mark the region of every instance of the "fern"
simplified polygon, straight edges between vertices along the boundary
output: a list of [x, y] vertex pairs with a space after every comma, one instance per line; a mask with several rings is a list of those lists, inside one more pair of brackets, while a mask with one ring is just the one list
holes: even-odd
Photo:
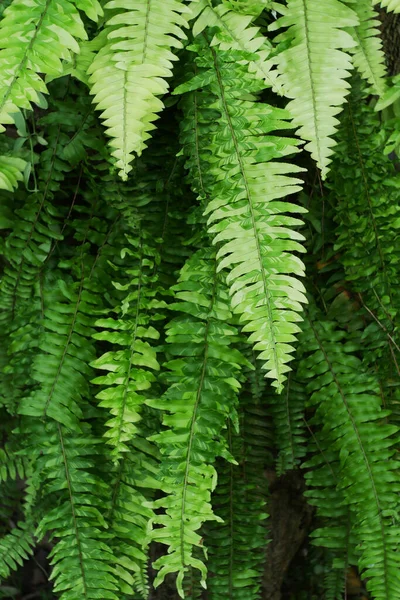
[[232, 308], [246, 324], [243, 331], [252, 332], [249, 338], [263, 361], [268, 376], [276, 381], [272, 384], [281, 392], [293, 348], [290, 344], [299, 330], [295, 322], [300, 320], [301, 303], [305, 301], [302, 284], [291, 275], [303, 275], [303, 264], [292, 252], [302, 252], [302, 235], [288, 228], [300, 225], [301, 221], [284, 213], [302, 212], [302, 208], [277, 200], [299, 190], [299, 180], [287, 176], [300, 171], [299, 167], [272, 160], [296, 152], [296, 143], [287, 137], [282, 144], [268, 132], [289, 127], [287, 112], [254, 102], [255, 98], [240, 99], [244, 92], [257, 91], [260, 85], [250, 86], [245, 69], [236, 63], [234, 53], [218, 53], [204, 46], [197, 49], [200, 54], [198, 62], [204, 69], [186, 84], [182, 85], [176, 92], [184, 92], [208, 85], [209, 106], [218, 109], [219, 117], [213, 140], [222, 150], [215, 156], [209, 155], [206, 148], [201, 158], [206, 161], [213, 179], [207, 192], [210, 199], [205, 212], [208, 216], [209, 231], [220, 248], [217, 254], [219, 269], [230, 268], [227, 280], [230, 287]]
[[[79, 46], [76, 39], [85, 39], [87, 35], [77, 8], [85, 10], [92, 19], [102, 12], [97, 0], [78, 0], [74, 3], [64, 0], [57, 2], [53, 0], [36, 0], [28, 4], [22, 0], [13, 0], [12, 4], [5, 10], [0, 25], [0, 69], [8, 75], [2, 79], [0, 90], [0, 131], [5, 131], [3, 125], [15, 123], [13, 113], [17, 113], [22, 109], [30, 109], [33, 103], [42, 107], [46, 106], [43, 94], [48, 92], [40, 73], [58, 76], [62, 74], [62, 59], [70, 59], [73, 52], [79, 53]], [[52, 53], [48, 52], [48, 47], [52, 47]], [[58, 18], [62, 11], [62, 19]], [[23, 24], [22, 31], [19, 27]]]
[[236, 393], [240, 385], [237, 378], [240, 365], [244, 360], [240, 354], [230, 347], [230, 339], [236, 335], [235, 329], [228, 324], [230, 314], [222, 278], [217, 276], [215, 258], [210, 250], [199, 250], [186, 264], [181, 272], [180, 281], [175, 288], [178, 302], [172, 308], [183, 313], [169, 324], [167, 332], [168, 352], [172, 358], [166, 365], [171, 371], [168, 377], [171, 385], [161, 400], [148, 401], [149, 406], [169, 412], [162, 420], [168, 429], [152, 437], [160, 448], [162, 457], [163, 489], [168, 495], [155, 504], [166, 508], [166, 514], [155, 517], [154, 522], [164, 526], [153, 531], [153, 539], [169, 545], [169, 554], [158, 559], [153, 565], [160, 570], [154, 585], [162, 582], [167, 573], [178, 572], [177, 585], [179, 593], [183, 598], [182, 581], [189, 567], [193, 567], [201, 571], [203, 587], [205, 583], [206, 567], [200, 559], [194, 557], [192, 547], [200, 545], [200, 537], [197, 531], [205, 521], [217, 518], [212, 512], [210, 501], [211, 492], [215, 485], [216, 472], [213, 463], [218, 455], [228, 456], [221, 432], [225, 425], [225, 421], [234, 409]]
[[[323, 420], [323, 432], [329, 441], [333, 450], [339, 451], [340, 488], [351, 511], [352, 525], [355, 535], [360, 541], [358, 548], [360, 555], [359, 564], [368, 582], [368, 588], [377, 600], [396, 597], [400, 588], [399, 574], [397, 565], [398, 549], [397, 527], [391, 527], [391, 520], [396, 513], [398, 481], [397, 463], [394, 459], [396, 427], [382, 422], [387, 414], [381, 407], [379, 388], [373, 377], [360, 374], [360, 362], [354, 354], [354, 346], [350, 341], [342, 344], [343, 333], [335, 330], [332, 323], [319, 319], [316, 323], [312, 322], [303, 330], [303, 343], [310, 358], [304, 359], [303, 376], [308, 377], [317, 374], [307, 388], [311, 394], [310, 403], [317, 405], [318, 418]], [[329, 529], [329, 538], [333, 535]]]
[[386, 79], [385, 58], [381, 41], [379, 37], [379, 28], [380, 23], [377, 19], [377, 14], [373, 9], [369, 0], [365, 2], [353, 2], [350, 0], [348, 3], [357, 15], [359, 19], [359, 24], [352, 30], [354, 39], [358, 44], [350, 50], [353, 54], [353, 63], [362, 76], [370, 83], [373, 92], [379, 95], [383, 95], [386, 90]]
[[262, 1], [252, 4], [248, 2], [244, 4], [245, 10], [240, 11], [240, 2], [224, 2], [214, 7], [209, 0], [203, 0], [193, 4], [192, 18], [196, 18], [193, 28], [193, 35], [197, 36], [208, 27], [217, 30], [211, 42], [211, 46], [219, 46], [221, 50], [226, 51], [234, 50], [241, 52], [240, 63], [247, 65], [248, 71], [280, 94], [282, 89], [277, 79], [277, 73], [273, 70], [272, 45], [261, 33], [259, 27], [253, 25], [254, 14], [260, 12], [262, 8]]
[[110, 142], [120, 176], [125, 180], [131, 170], [130, 163], [133, 158], [133, 153], [141, 154], [154, 127], [153, 122], [164, 106], [159, 97], [167, 92], [168, 86], [166, 79], [172, 75], [172, 64], [176, 58], [170, 48], [182, 48], [182, 40], [186, 37], [182, 29], [188, 26], [184, 16], [189, 10], [185, 5], [176, 0], [161, 1], [143, 0], [127, 10], [126, 3], [122, 0], [111, 0], [104, 8], [117, 11], [107, 22], [107, 27], [101, 34], [104, 44], [94, 59], [89, 69], [91, 90], [97, 109], [102, 111], [101, 116], [106, 127], [106, 133], [114, 139]]
[[26, 162], [22, 159], [13, 157], [5, 156], [0, 156], [0, 188], [12, 192], [18, 186], [18, 182], [23, 181], [23, 174], [26, 164]]
[[293, 118], [293, 124], [299, 127], [298, 135], [308, 142], [305, 147], [317, 163], [322, 172], [322, 178], [326, 176], [333, 151], [334, 141], [332, 137], [336, 132], [338, 121], [335, 116], [340, 112], [346, 96], [349, 92], [350, 86], [346, 80], [349, 76], [351, 69], [350, 57], [343, 50], [354, 48], [355, 42], [343, 28], [357, 26], [359, 22], [355, 13], [338, 0], [326, 0], [321, 8], [320, 0], [289, 0], [286, 8], [282, 9], [283, 15], [270, 29], [288, 28], [275, 39], [287, 47], [275, 57], [285, 95], [292, 99], [287, 106]]
[[380, 4], [381, 8], [385, 8], [389, 11], [393, 11], [395, 13], [399, 13], [400, 11], [400, 4], [399, 0], [374, 0], [373, 4]]
[[210, 574], [209, 583], [210, 596], [216, 600], [224, 598], [243, 600], [256, 599], [260, 597], [266, 544], [267, 544], [266, 514], [267, 481], [264, 471], [272, 442], [268, 424], [267, 410], [259, 393], [263, 383], [259, 377], [257, 368], [250, 376], [250, 386], [240, 395], [240, 410], [239, 414], [240, 434], [235, 430], [232, 423], [228, 423], [227, 444], [230, 452], [239, 464], [220, 460], [217, 464], [218, 474], [218, 485], [212, 496], [216, 514], [223, 520], [208, 524], [204, 543], [208, 548]]

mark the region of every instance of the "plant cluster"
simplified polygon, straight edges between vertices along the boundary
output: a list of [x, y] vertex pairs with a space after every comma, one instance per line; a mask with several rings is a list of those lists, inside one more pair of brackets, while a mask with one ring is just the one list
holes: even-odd
[[316, 567], [325, 574], [317, 598], [341, 600], [348, 569], [357, 567], [373, 600], [400, 599], [399, 361], [400, 189], [397, 156], [400, 144], [400, 74], [389, 77], [379, 31], [378, 9], [400, 14], [400, 0], [40, 0], [3, 0], [0, 9], [0, 226], [1, 230], [0, 341], [0, 577], [5, 581], [44, 539], [49, 544], [53, 593], [62, 600], [147, 600], [159, 585], [183, 598], [257, 600], [263, 597], [263, 578], [269, 534], [267, 470], [274, 469], [279, 477], [295, 469], [304, 474], [307, 500], [314, 510], [310, 575]]

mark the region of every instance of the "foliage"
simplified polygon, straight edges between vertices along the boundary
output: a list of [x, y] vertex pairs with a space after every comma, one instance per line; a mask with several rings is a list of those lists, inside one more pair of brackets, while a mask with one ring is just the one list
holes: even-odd
[[400, 227], [398, 150], [400, 146], [399, 75], [387, 77], [378, 11], [400, 12], [399, 1], [341, 0], [189, 0], [107, 0], [7, 0], [0, 5], [0, 339], [0, 556], [1, 598], [14, 586], [18, 572], [38, 546], [48, 548], [53, 595], [64, 600], [183, 598], [259, 600], [265, 596], [265, 559], [282, 552], [270, 495], [292, 475], [304, 480], [304, 495], [313, 513], [309, 560], [302, 574], [280, 557], [283, 571], [308, 583], [293, 596], [341, 600], [348, 573], [358, 573], [373, 600], [397, 600], [400, 594], [398, 449], [400, 418], [399, 266], [398, 233]]

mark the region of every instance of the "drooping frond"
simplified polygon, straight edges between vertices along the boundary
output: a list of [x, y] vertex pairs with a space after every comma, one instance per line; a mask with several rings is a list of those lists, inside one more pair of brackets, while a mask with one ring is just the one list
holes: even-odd
[[157, 297], [156, 277], [154, 270], [157, 250], [138, 228], [136, 238], [131, 233], [126, 235], [126, 247], [120, 252], [129, 259], [123, 262], [122, 267], [129, 279], [126, 283], [115, 281], [114, 285], [125, 292], [121, 307], [115, 307], [116, 317], [101, 318], [96, 321], [96, 327], [102, 329], [92, 337], [113, 345], [117, 349], [108, 351], [92, 363], [92, 367], [108, 373], [97, 377], [92, 381], [105, 387], [97, 395], [99, 406], [109, 409], [112, 416], [106, 424], [109, 429], [106, 434], [107, 442], [113, 447], [111, 454], [116, 461], [129, 449], [125, 442], [130, 441], [137, 431], [137, 423], [140, 419], [141, 408], [145, 398], [143, 391], [148, 390], [155, 380], [154, 371], [160, 370], [153, 341], [159, 339], [159, 333], [151, 323], [163, 317], [155, 311], [165, 305]]
[[363, 95], [356, 89], [343, 116], [342, 127], [339, 134], [338, 156], [341, 162], [336, 161], [327, 185], [331, 188], [331, 201], [335, 206], [335, 218], [337, 222], [335, 250], [340, 253], [340, 261], [344, 267], [346, 278], [349, 282], [363, 311], [366, 322], [363, 333], [364, 343], [368, 348], [366, 359], [371, 364], [383, 357], [379, 367], [382, 383], [385, 387], [393, 377], [400, 376], [396, 364], [399, 355], [397, 333], [399, 318], [398, 309], [399, 303], [396, 283], [399, 276], [399, 255], [397, 250], [398, 224], [400, 209], [398, 201], [399, 178], [394, 166], [384, 154], [379, 116], [369, 107], [361, 102]]
[[240, 385], [237, 379], [243, 356], [230, 346], [238, 332], [228, 322], [231, 316], [228, 297], [222, 276], [216, 274], [215, 253], [211, 250], [198, 250], [188, 261], [182, 270], [179, 283], [175, 287], [177, 302], [171, 306], [181, 314], [169, 324], [167, 330], [168, 355], [172, 358], [165, 366], [171, 371], [167, 377], [171, 385], [161, 399], [148, 401], [149, 406], [166, 411], [163, 420], [166, 429], [153, 437], [161, 450], [161, 488], [168, 494], [155, 504], [165, 509], [165, 514], [156, 515], [154, 522], [163, 526], [155, 529], [152, 534], [153, 539], [169, 546], [168, 554], [158, 559], [153, 566], [160, 570], [154, 584], [159, 585], [168, 573], [176, 572], [178, 593], [183, 597], [182, 583], [185, 574], [191, 566], [201, 572], [203, 587], [205, 583], [206, 568], [202, 560], [194, 556], [193, 547], [202, 545], [198, 531], [204, 522], [218, 518], [213, 514], [210, 502], [212, 490], [216, 483], [216, 472], [213, 464], [218, 455], [227, 455], [226, 446], [221, 433], [226, 421], [235, 409], [236, 395]]
[[133, 153], [140, 155], [146, 147], [159, 112], [164, 108], [160, 97], [168, 91], [168, 83], [166, 79], [172, 75], [172, 67], [176, 57], [172, 50], [182, 48], [182, 39], [187, 38], [182, 29], [188, 26], [184, 15], [191, 11], [178, 0], [141, 0], [128, 7], [124, 0], [112, 0], [105, 5], [106, 10], [112, 11], [112, 16], [108, 19], [106, 28], [101, 34], [104, 45], [94, 59], [89, 69], [91, 92], [94, 96], [94, 101], [106, 128], [106, 132], [112, 139], [110, 144], [120, 176], [125, 180], [132, 168], [130, 164], [133, 159]]
[[[398, 505], [397, 493], [400, 487], [394, 444], [398, 428], [383, 421], [390, 411], [382, 410], [379, 385], [375, 378], [363, 372], [361, 362], [355, 353], [355, 343], [344, 340], [345, 333], [335, 328], [334, 324], [313, 313], [312, 319], [304, 323], [301, 346], [304, 352], [301, 371], [303, 378], [310, 381], [306, 390], [311, 394], [309, 404], [316, 406], [315, 420], [322, 429], [321, 433], [331, 451], [338, 453], [339, 459], [337, 470], [338, 483], [337, 487], [343, 495], [345, 504], [350, 508], [351, 527], [357, 539], [358, 564], [366, 579], [368, 588], [376, 600], [394, 600], [400, 592], [399, 549], [399, 526], [392, 520]], [[329, 530], [318, 534], [326, 540], [326, 544], [332, 544], [333, 533]], [[329, 498], [323, 487], [320, 498], [324, 504]], [[333, 479], [324, 466], [327, 482]], [[337, 502], [330, 510], [337, 511]]]
[[289, 374], [288, 378], [281, 396], [272, 393], [268, 397], [271, 407], [271, 411], [274, 423], [274, 432], [275, 444], [278, 450], [277, 463], [277, 474], [282, 475], [288, 471], [300, 466], [302, 460], [306, 453], [305, 439], [306, 441], [304, 416], [306, 396], [303, 384], [296, 379], [296, 375]]
[[268, 412], [263, 395], [258, 394], [265, 381], [260, 381], [259, 368], [250, 374], [249, 383], [240, 395], [239, 418], [239, 432], [234, 429], [233, 423], [228, 422], [227, 439], [228, 449], [239, 464], [234, 464], [221, 459], [217, 462], [218, 482], [212, 498], [216, 514], [223, 520], [210, 523], [206, 528], [204, 543], [208, 551], [208, 566], [210, 573], [208, 585], [210, 596], [214, 600], [258, 600], [261, 596], [266, 545], [268, 540], [266, 503], [268, 488], [268, 483], [265, 473], [272, 442]]
[[32, 0], [28, 3], [24, 0], [14, 0], [5, 11], [0, 26], [0, 131], [5, 131], [3, 125], [14, 123], [14, 113], [18, 113], [21, 109], [30, 109], [32, 102], [42, 107], [47, 106], [41, 94], [47, 93], [47, 88], [40, 74], [47, 74], [54, 77], [60, 76], [63, 72], [62, 59], [71, 59], [71, 53], [79, 53], [78, 39], [86, 39], [87, 35], [78, 9], [86, 10], [89, 17], [96, 18], [101, 12], [101, 8], [97, 0], [78, 0], [74, 2], [66, 0]]
[[[249, 72], [262, 81], [268, 87], [272, 87], [276, 92], [281, 93], [282, 89], [277, 79], [277, 72], [272, 70], [274, 64], [271, 58], [272, 44], [260, 32], [260, 28], [251, 24], [255, 17], [247, 0], [246, 5], [250, 9], [241, 11], [227, 2], [213, 6], [210, 0], [202, 0], [193, 3], [192, 18], [196, 18], [193, 28], [193, 35], [197, 36], [207, 28], [212, 28], [215, 33], [210, 46], [219, 46], [221, 50], [227, 51], [234, 50], [241, 52], [241, 62], [247, 65]], [[261, 12], [262, 6], [261, 1], [252, 5], [257, 12]]]
[[376, 94], [383, 95], [386, 89], [386, 79], [385, 56], [383, 50], [379, 29], [380, 23], [378, 16], [371, 4], [370, 0], [344, 0], [355, 12], [359, 20], [359, 25], [353, 27], [350, 31], [357, 45], [349, 50], [353, 55], [353, 63], [362, 76], [371, 86], [371, 91]]
[[215, 119], [214, 112], [205, 110], [205, 101], [198, 104], [202, 109], [201, 120], [213, 119], [214, 129], [211, 140], [199, 149], [187, 133], [188, 152], [195, 148], [208, 166], [208, 174], [205, 191], [209, 201], [205, 212], [208, 216], [209, 230], [219, 248], [217, 255], [219, 270], [229, 268], [227, 279], [230, 290], [232, 307], [245, 325], [243, 331], [250, 332], [250, 339], [274, 385], [281, 391], [293, 349], [294, 334], [300, 331], [295, 321], [300, 321], [301, 303], [305, 301], [303, 284], [294, 276], [303, 276], [304, 270], [303, 263], [293, 252], [304, 252], [300, 242], [304, 237], [294, 229], [301, 225], [301, 221], [287, 214], [305, 212], [302, 208], [280, 199], [298, 191], [300, 180], [289, 175], [302, 171], [299, 167], [275, 160], [297, 152], [297, 142], [290, 138], [278, 138], [268, 133], [290, 128], [287, 112], [255, 101], [254, 93], [260, 89], [259, 84], [250, 78], [245, 68], [239, 64], [240, 54], [213, 50], [202, 44], [197, 47], [200, 72], [187, 83], [180, 86], [176, 92], [191, 92], [201, 87], [203, 91], [197, 95], [208, 97], [209, 108], [218, 110], [219, 118]]
[[281, 42], [284, 48], [275, 58], [280, 75], [279, 79], [282, 85], [285, 95], [292, 99], [286, 107], [293, 118], [294, 125], [299, 126], [298, 135], [307, 141], [306, 148], [317, 163], [322, 172], [325, 179], [335, 143], [333, 136], [337, 130], [338, 121], [335, 116], [340, 112], [346, 96], [349, 92], [350, 84], [346, 81], [352, 68], [350, 56], [343, 51], [355, 47], [355, 42], [345, 28], [358, 26], [359, 22], [356, 14], [348, 7], [338, 0], [326, 0], [322, 3], [318, 0], [288, 0], [287, 6], [282, 9], [283, 15], [270, 29], [287, 28], [275, 40]]
[[136, 590], [140, 597], [147, 600], [149, 592], [148, 569], [148, 552], [149, 546], [148, 523], [154, 519], [152, 492], [158, 490], [160, 486], [157, 478], [159, 466], [157, 448], [144, 438], [146, 433], [141, 422], [141, 431], [130, 444], [130, 450], [123, 455], [122, 459], [116, 468], [111, 484], [112, 494], [110, 512], [106, 519], [114, 535], [109, 542], [115, 556], [116, 572], [120, 579], [120, 590], [128, 595], [132, 594], [132, 589]]
[[[72, 430], [79, 431], [85, 403], [89, 395], [89, 381], [93, 372], [90, 366], [95, 357], [92, 336], [94, 332], [94, 316], [103, 308], [102, 299], [104, 290], [101, 278], [102, 273], [100, 257], [110, 242], [114, 224], [103, 223], [101, 219], [90, 215], [83, 228], [83, 240], [70, 260], [64, 259], [63, 266], [71, 270], [74, 278], [59, 279], [44, 297], [44, 305], [42, 331], [38, 341], [39, 351], [34, 359], [32, 376], [37, 385], [20, 401], [19, 414], [45, 419], [51, 418]], [[99, 227], [94, 240], [100, 245], [95, 256], [90, 256], [91, 222]], [[81, 236], [82, 232], [78, 229], [75, 234], [78, 240]]]
[[109, 487], [96, 472], [96, 454], [98, 450], [98, 441], [91, 435], [88, 427], [84, 427], [82, 433], [78, 434], [53, 421], [47, 425], [37, 444], [41, 446], [42, 454], [36, 464], [45, 482], [44, 490], [45, 498], [54, 500], [39, 523], [37, 534], [40, 539], [46, 532], [57, 540], [50, 554], [51, 562], [53, 567], [51, 577], [54, 581], [54, 591], [59, 594], [60, 600], [94, 600], [100, 596], [105, 599], [114, 600], [119, 599], [115, 566], [115, 559], [108, 544], [109, 536], [105, 533], [106, 524], [104, 517], [109, 501]]

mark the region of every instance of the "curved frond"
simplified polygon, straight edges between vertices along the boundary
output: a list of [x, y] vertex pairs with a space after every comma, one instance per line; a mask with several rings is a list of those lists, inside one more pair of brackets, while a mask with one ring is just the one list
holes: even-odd
[[211, 493], [216, 483], [216, 472], [213, 464], [218, 455], [227, 455], [226, 446], [221, 434], [226, 422], [235, 409], [236, 395], [240, 385], [237, 379], [244, 357], [230, 346], [237, 333], [228, 322], [231, 316], [228, 305], [228, 295], [221, 275], [216, 274], [215, 254], [209, 249], [197, 251], [182, 269], [179, 283], [175, 286], [177, 302], [171, 307], [181, 314], [169, 324], [167, 330], [168, 353], [172, 358], [165, 366], [171, 371], [167, 378], [172, 384], [161, 399], [146, 402], [153, 407], [167, 412], [162, 419], [166, 429], [153, 436], [161, 451], [161, 488], [167, 493], [166, 497], [156, 501], [156, 506], [165, 508], [165, 514], [156, 515], [154, 522], [163, 526], [152, 531], [153, 539], [169, 546], [168, 554], [158, 559], [153, 566], [160, 570], [154, 584], [159, 585], [168, 573], [176, 572], [178, 592], [184, 598], [182, 585], [185, 573], [192, 567], [201, 572], [203, 586], [205, 586], [206, 567], [202, 561], [194, 556], [193, 548], [202, 544], [198, 531], [203, 523], [217, 518], [211, 508]]
[[[240, 316], [240, 322], [245, 324], [243, 331], [251, 333], [249, 337], [275, 387], [281, 392], [293, 348], [292, 344], [299, 329], [296, 322], [301, 320], [301, 304], [306, 301], [303, 284], [295, 277], [304, 275], [304, 263], [293, 253], [304, 252], [300, 242], [305, 238], [295, 229], [303, 222], [287, 214], [304, 212], [303, 208], [281, 199], [300, 190], [300, 180], [290, 175], [299, 173], [302, 169], [289, 163], [276, 161], [297, 151], [297, 142], [291, 138], [276, 137], [270, 132], [291, 128], [287, 111], [257, 102], [253, 93], [260, 89], [259, 84], [250, 79], [245, 68], [237, 63], [239, 56], [232, 51], [224, 53], [208, 48], [203, 44], [197, 48], [200, 71], [193, 79], [179, 87], [176, 92], [188, 92], [201, 88], [210, 108], [218, 110], [219, 116], [216, 120], [213, 111], [202, 110], [201, 121], [212, 120], [214, 128], [211, 139], [198, 151], [209, 168], [206, 191], [209, 201], [205, 211], [210, 232], [219, 249], [217, 255], [219, 270], [228, 268], [227, 282], [230, 288], [232, 309]], [[196, 147], [187, 134], [188, 152]]]
[[76, 2], [65, 0], [14, 0], [5, 11], [0, 26], [0, 132], [5, 129], [2, 125], [15, 123], [13, 113], [17, 113], [22, 109], [30, 109], [33, 103], [44, 107], [43, 93], [47, 93], [47, 88], [40, 74], [47, 74], [53, 77], [63, 75], [62, 60], [71, 60], [72, 53], [79, 53], [78, 40], [86, 39], [87, 35], [77, 7], [87, 9], [89, 17], [100, 13], [101, 9], [97, 0], [80, 0]]
[[268, 87], [272, 87], [277, 93], [282, 93], [282, 88], [277, 78], [278, 73], [272, 69], [274, 62], [271, 57], [272, 51], [272, 43], [262, 35], [258, 26], [253, 25], [254, 12], [260, 13], [263, 7], [261, 2], [250, 3], [246, 0], [245, 4], [248, 10], [237, 10], [238, 2], [225, 2], [213, 7], [211, 0], [200, 0], [199, 4], [193, 2], [192, 17], [197, 19], [193, 26], [193, 35], [197, 36], [207, 28], [217, 29], [210, 46], [219, 46], [221, 50], [227, 51], [234, 50], [242, 53], [241, 63], [247, 65], [249, 72], [261, 81]]
[[[357, 550], [359, 557], [358, 563], [367, 581], [367, 587], [376, 600], [394, 600], [400, 592], [399, 526], [392, 520], [397, 511], [400, 483], [394, 445], [398, 429], [384, 420], [390, 412], [382, 409], [379, 385], [375, 378], [363, 372], [361, 363], [354, 353], [355, 347], [354, 342], [343, 340], [344, 332], [337, 330], [332, 322], [323, 319], [318, 315], [318, 320], [305, 322], [301, 344], [304, 354], [301, 370], [302, 378], [311, 380], [307, 388], [311, 395], [309, 404], [317, 406], [315, 420], [322, 425], [322, 434], [339, 458], [338, 473], [338, 488], [344, 496], [345, 502], [350, 508], [352, 528], [359, 543]], [[326, 543], [330, 544], [331, 535], [329, 531]]]
[[348, 3], [359, 18], [359, 25], [351, 28], [350, 32], [357, 43], [356, 47], [349, 49], [353, 56], [353, 63], [362, 76], [372, 87], [372, 92], [379, 95], [383, 95], [387, 87], [385, 79], [387, 74], [385, 64], [385, 58], [379, 28], [381, 24], [376, 13], [371, 4], [370, 0], [358, 0], [355, 2], [348, 0]]
[[112, 0], [105, 5], [105, 9], [113, 11], [113, 15], [108, 19], [106, 29], [100, 34], [105, 43], [94, 59], [88, 71], [90, 75], [89, 81], [97, 110], [101, 110], [101, 117], [106, 128], [106, 134], [113, 138], [110, 144], [120, 176], [125, 180], [132, 168], [131, 164], [134, 152], [139, 156], [146, 147], [159, 112], [164, 108], [160, 97], [168, 91], [168, 79], [172, 74], [172, 67], [176, 57], [172, 50], [182, 48], [182, 40], [187, 38], [182, 29], [188, 26], [184, 15], [190, 11], [187, 6], [177, 0], [140, 0], [127, 8], [126, 0]]
[[306, 148], [317, 163], [322, 172], [325, 179], [335, 143], [333, 136], [337, 129], [338, 121], [335, 116], [340, 112], [351, 85], [346, 81], [352, 68], [350, 56], [344, 51], [353, 48], [356, 44], [351, 35], [343, 29], [356, 26], [360, 23], [355, 13], [338, 0], [292, 0], [288, 0], [287, 7], [282, 8], [283, 15], [270, 29], [277, 29], [283, 27], [288, 28], [275, 39], [286, 47], [275, 58], [285, 95], [292, 99], [287, 106], [295, 125], [299, 127], [298, 135], [307, 141]]

